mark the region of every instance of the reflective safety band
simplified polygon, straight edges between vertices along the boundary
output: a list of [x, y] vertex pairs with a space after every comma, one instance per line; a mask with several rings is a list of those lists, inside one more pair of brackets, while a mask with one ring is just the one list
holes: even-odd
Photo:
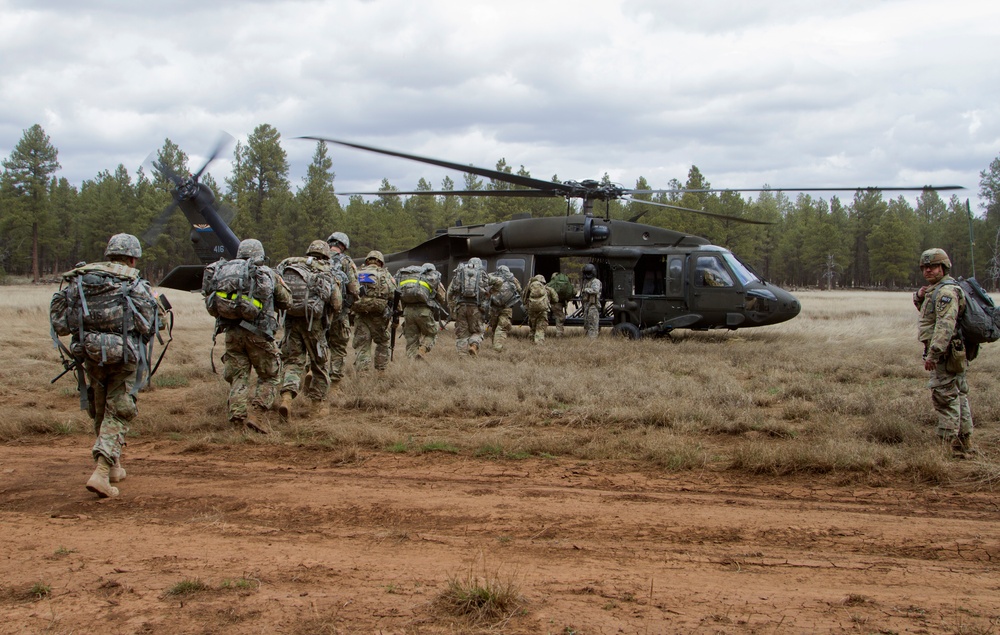
[[410, 284], [416, 284], [418, 283], [423, 286], [429, 291], [433, 292], [431, 285], [424, 281], [416, 279], [408, 279], [400, 282], [400, 286], [404, 286]]
[[260, 301], [250, 296], [247, 296], [236, 293], [228, 293], [221, 291], [217, 291], [216, 294], [219, 297], [229, 301], [235, 302], [240, 300], [241, 298], [248, 301], [259, 309], [263, 309], [263, 303]]

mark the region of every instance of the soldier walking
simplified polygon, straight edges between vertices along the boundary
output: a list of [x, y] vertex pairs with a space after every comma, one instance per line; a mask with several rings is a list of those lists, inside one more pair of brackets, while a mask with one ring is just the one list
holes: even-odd
[[597, 338], [599, 333], [602, 285], [597, 276], [597, 270], [594, 264], [586, 264], [583, 269], [583, 286], [581, 290], [581, 299], [584, 311], [584, 327], [586, 336], [590, 338]]

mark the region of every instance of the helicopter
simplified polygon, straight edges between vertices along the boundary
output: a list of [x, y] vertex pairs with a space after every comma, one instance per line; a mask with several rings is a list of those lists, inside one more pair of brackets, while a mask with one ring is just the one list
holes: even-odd
[[[612, 328], [612, 333], [631, 339], [669, 335], [674, 329], [737, 329], [777, 324], [797, 317], [802, 307], [793, 294], [766, 280], [726, 248], [714, 245], [704, 238], [637, 222], [639, 215], [627, 221], [593, 215], [593, 201], [624, 200], [650, 206], [670, 208], [744, 223], [770, 224], [766, 221], [734, 217], [629, 197], [633, 195], [668, 192], [781, 191], [825, 191], [874, 190], [887, 191], [963, 189], [959, 186], [843, 188], [785, 188], [666, 190], [636, 190], [594, 180], [555, 182], [323, 137], [301, 137], [462, 171], [527, 188], [508, 190], [391, 191], [395, 195], [564, 197], [567, 201], [567, 215], [560, 217], [523, 218], [479, 225], [451, 227], [410, 250], [386, 255], [384, 264], [392, 273], [405, 266], [433, 263], [442, 273], [446, 286], [450, 272], [472, 257], [480, 258], [489, 272], [505, 264], [524, 286], [534, 275], [543, 274], [547, 280], [573, 261], [582, 259], [595, 266], [602, 284], [601, 324]], [[577, 312], [567, 315], [567, 324], [582, 324], [582, 310], [577, 303]], [[570, 214], [570, 199], [582, 199], [581, 213]], [[340, 193], [344, 195], [387, 195], [385, 191]], [[515, 306], [514, 320], [524, 322], [524, 312]]]

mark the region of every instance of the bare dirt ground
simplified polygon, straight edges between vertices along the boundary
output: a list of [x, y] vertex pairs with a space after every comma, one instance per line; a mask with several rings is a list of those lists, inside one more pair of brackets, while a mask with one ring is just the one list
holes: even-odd
[[[0, 633], [464, 633], [485, 630], [449, 616], [436, 601], [452, 576], [493, 575], [519, 584], [524, 606], [490, 633], [989, 633], [1000, 629], [1000, 495], [906, 484], [870, 488], [841, 484], [827, 477], [766, 479], [710, 471], [662, 473], [624, 463], [535, 458], [511, 462], [444, 454], [345, 453], [319, 448], [238, 444], [222, 447], [168, 439], [132, 439], [127, 450], [128, 476], [119, 499], [99, 500], [82, 487], [92, 468], [85, 434], [0, 445]], [[189, 594], [172, 594], [179, 582], [198, 580], [209, 589]]]

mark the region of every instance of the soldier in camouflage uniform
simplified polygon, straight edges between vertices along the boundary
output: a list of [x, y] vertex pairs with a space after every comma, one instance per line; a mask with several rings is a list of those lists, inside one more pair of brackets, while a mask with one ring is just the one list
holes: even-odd
[[554, 289], [546, 285], [544, 274], [538, 274], [531, 279], [523, 291], [521, 301], [527, 312], [527, 316], [530, 329], [530, 337], [533, 343], [539, 343], [544, 342], [551, 304], [558, 301], [558, 295]]
[[592, 338], [598, 338], [601, 303], [602, 283], [597, 277], [596, 267], [592, 264], [586, 264], [583, 269], [583, 286], [581, 290], [581, 300], [584, 311], [584, 327], [586, 336]]
[[406, 357], [413, 359], [417, 358], [421, 359], [434, 348], [439, 327], [435, 314], [435, 308], [441, 309], [447, 302], [446, 291], [441, 282], [435, 266], [431, 263], [424, 263], [420, 278], [399, 280], [400, 288], [408, 284], [424, 284], [426, 279], [436, 277], [438, 281], [435, 287], [431, 291], [432, 297], [430, 302], [436, 305], [416, 303], [404, 303], [403, 308], [404, 325], [403, 332], [406, 342]]
[[336, 266], [338, 262], [347, 282], [341, 288], [343, 304], [341, 311], [331, 319], [331, 323], [327, 333], [327, 338], [330, 354], [330, 366], [329, 371], [331, 383], [334, 387], [343, 379], [345, 361], [347, 353], [347, 346], [351, 338], [351, 331], [349, 309], [358, 296], [357, 266], [347, 253], [350, 246], [350, 241], [347, 235], [341, 232], [334, 232], [328, 237], [327, 242], [331, 250], [331, 262]]
[[277, 266], [279, 272], [285, 271], [285, 267], [304, 266], [314, 273], [316, 289], [307, 291], [319, 294], [313, 302], [319, 313], [312, 313], [306, 308], [303, 315], [292, 315], [290, 310], [285, 316], [283, 337], [280, 349], [284, 376], [282, 381], [279, 414], [286, 419], [290, 416], [292, 402], [298, 392], [307, 368], [311, 375], [306, 392], [315, 414], [323, 415], [330, 382], [327, 366], [329, 356], [327, 338], [327, 332], [332, 316], [339, 316], [342, 306], [340, 287], [331, 272], [330, 249], [324, 240], [316, 240], [309, 245], [305, 258], [288, 258]]
[[[88, 278], [95, 280], [105, 276], [130, 287], [127, 298], [136, 310], [119, 307], [125, 313], [116, 322], [132, 323], [132, 327], [122, 336], [121, 326], [93, 333], [90, 329], [73, 332], [72, 355], [83, 364], [89, 386], [86, 390], [88, 412], [93, 419], [97, 438], [92, 448], [92, 456], [97, 465], [85, 487], [102, 498], [119, 496], [119, 489], [110, 484], [125, 480], [126, 472], [121, 465], [121, 455], [130, 421], [137, 415], [135, 379], [144, 382], [136, 370], [149, 370], [149, 361], [144, 344], [162, 325], [163, 310], [147, 281], [143, 280], [135, 267], [142, 254], [141, 245], [135, 236], [128, 234], [115, 234], [108, 242], [105, 253], [107, 261], [81, 266], [63, 275], [68, 284], [76, 285], [78, 277], [84, 277], [83, 288]], [[67, 297], [61, 289], [53, 298], [53, 308], [58, 304], [57, 296]], [[60, 306], [56, 312], [83, 309], [75, 307]], [[95, 302], [91, 307], [92, 315], [99, 310]], [[96, 342], [103, 351], [90, 350]], [[67, 319], [66, 315], [52, 315], [56, 319]], [[105, 361], [116, 358], [125, 360], [115, 363]]]
[[[355, 317], [355, 329], [352, 346], [355, 350], [355, 372], [366, 372], [372, 364], [372, 346], [374, 345], [374, 366], [376, 371], [385, 371], [390, 361], [390, 326], [394, 309], [392, 301], [397, 286], [395, 280], [384, 266], [384, 258], [381, 252], [373, 249], [366, 257], [364, 265], [359, 271], [358, 277], [361, 294], [352, 309]], [[375, 312], [366, 310], [366, 304], [371, 298], [372, 290], [361, 285], [359, 280], [370, 274], [377, 282], [376, 287], [386, 287], [381, 290], [387, 297], [379, 298], [378, 306], [385, 307]]]
[[950, 275], [951, 262], [944, 250], [935, 248], [923, 252], [920, 258], [920, 270], [927, 284], [914, 292], [913, 301], [920, 313], [919, 324], [919, 339], [924, 345], [923, 366], [932, 373], [928, 386], [931, 390], [933, 403], [938, 416], [937, 435], [950, 444], [956, 457], [963, 458], [974, 453], [971, 440], [973, 422], [968, 399], [968, 385], [966, 375], [968, 364], [964, 343], [958, 328], [958, 319], [966, 307], [966, 299], [961, 289]]
[[506, 265], [500, 265], [495, 273], [488, 276], [488, 283], [490, 290], [490, 322], [489, 327], [492, 332], [492, 348], [496, 351], [502, 351], [506, 339], [512, 327], [513, 306], [518, 302], [522, 289], [519, 281]]
[[[483, 317], [488, 305], [488, 289], [486, 283], [487, 278], [483, 269], [481, 259], [474, 257], [465, 264], [459, 266], [452, 278], [447, 291], [448, 301], [452, 317], [455, 323], [456, 349], [460, 355], [477, 355], [483, 338]], [[466, 268], [475, 272], [476, 281], [474, 293], [463, 293], [462, 274]]]
[[[257, 319], [252, 324], [245, 321], [216, 318], [216, 333], [225, 331], [224, 378], [230, 385], [228, 404], [229, 421], [234, 425], [241, 428], [245, 426], [257, 432], [266, 433], [266, 429], [249, 416], [248, 406], [261, 415], [272, 407], [278, 390], [281, 366], [280, 355], [274, 336], [277, 325], [275, 310], [287, 309], [292, 299], [289, 290], [278, 274], [264, 264], [265, 254], [262, 244], [257, 239], [244, 239], [239, 246], [236, 260], [244, 259], [253, 262], [262, 275], [269, 276], [273, 282], [273, 292], [271, 297], [262, 299], [263, 309]], [[257, 384], [252, 398], [249, 382], [251, 369], [257, 372]]]

